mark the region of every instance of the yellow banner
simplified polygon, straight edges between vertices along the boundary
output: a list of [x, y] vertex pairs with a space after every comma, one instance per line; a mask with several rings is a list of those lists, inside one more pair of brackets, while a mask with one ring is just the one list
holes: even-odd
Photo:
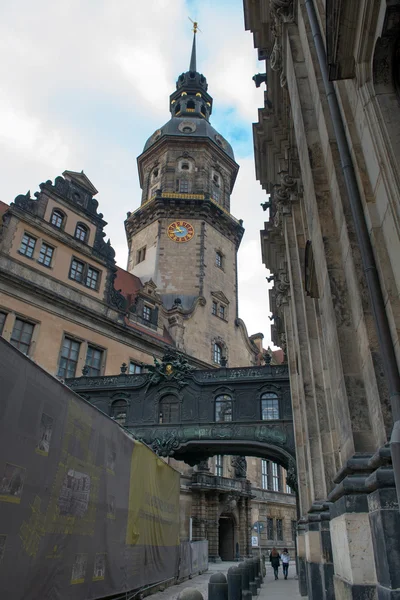
[[180, 475], [160, 458], [156, 459], [153, 452], [142, 443], [135, 441], [132, 456], [129, 495], [129, 507], [126, 540], [127, 545], [141, 545], [157, 547], [175, 547], [179, 545], [179, 509]]

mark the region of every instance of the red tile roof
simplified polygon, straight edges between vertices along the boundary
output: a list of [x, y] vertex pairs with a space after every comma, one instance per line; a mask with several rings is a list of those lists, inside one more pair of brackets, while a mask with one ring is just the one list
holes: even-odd
[[128, 301], [128, 305], [132, 304], [134, 296], [136, 295], [139, 290], [143, 287], [140, 278], [126, 271], [119, 267], [117, 267], [117, 273], [115, 281], [114, 286], [116, 290], [120, 290], [122, 294]]
[[279, 350], [273, 350], [272, 353], [274, 360], [276, 363], [277, 364], [282, 364], [284, 359], [284, 353], [282, 349], [277, 349]]

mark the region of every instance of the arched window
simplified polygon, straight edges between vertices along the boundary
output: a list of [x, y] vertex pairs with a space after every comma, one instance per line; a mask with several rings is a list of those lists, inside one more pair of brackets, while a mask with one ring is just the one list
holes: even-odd
[[50, 221], [52, 225], [60, 229], [64, 228], [65, 220], [66, 218], [64, 213], [58, 209], [54, 209], [51, 215], [51, 217]]
[[117, 422], [121, 425], [125, 425], [126, 421], [128, 405], [125, 399], [120, 399], [114, 401], [111, 406], [111, 412], [110, 416]]
[[180, 103], [178, 103], [175, 108], [175, 114], [177, 114], [181, 111], [181, 107]]
[[213, 348], [213, 359], [214, 363], [221, 364], [222, 354], [222, 348], [220, 344], [216, 343], [214, 343]]
[[262, 420], [276, 420], [280, 418], [279, 411], [279, 402], [277, 394], [273, 392], [267, 392], [261, 395], [261, 416]]
[[201, 113], [205, 118], [206, 114], [206, 110], [204, 105], [202, 105], [201, 108]]
[[167, 395], [162, 398], [159, 403], [159, 423], [178, 423], [180, 420], [180, 404], [179, 400], [176, 396], [172, 395]]
[[76, 227], [75, 234], [75, 238], [83, 242], [86, 242], [88, 237], [88, 231], [89, 231], [87, 226], [81, 223], [78, 223]]
[[189, 100], [187, 103], [187, 110], [192, 111], [196, 110], [195, 109], [195, 102], [193, 100]]
[[216, 397], [215, 400], [215, 422], [221, 422], [232, 421], [232, 399], [230, 395], [224, 394]]

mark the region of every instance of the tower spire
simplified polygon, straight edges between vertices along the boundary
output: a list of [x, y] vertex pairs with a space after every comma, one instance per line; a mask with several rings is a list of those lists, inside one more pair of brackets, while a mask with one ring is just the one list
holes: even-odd
[[190, 63], [189, 70], [191, 72], [196, 72], [196, 41], [197, 23], [194, 23], [194, 27], [195, 26], [193, 30], [194, 32], [192, 48]]
[[198, 22], [192, 20], [189, 16], [189, 20], [192, 22], [193, 26], [193, 35], [194, 33], [193, 40], [191, 56], [190, 64], [189, 68], [189, 72], [195, 72], [197, 71], [196, 64], [196, 37], [197, 31], [201, 31], [198, 27]]

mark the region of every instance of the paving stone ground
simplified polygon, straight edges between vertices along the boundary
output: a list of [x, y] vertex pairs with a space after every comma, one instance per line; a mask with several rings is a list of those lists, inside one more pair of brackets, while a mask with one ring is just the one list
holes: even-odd
[[[296, 574], [295, 568], [295, 564], [291, 563], [289, 569], [289, 575], [288, 580], [283, 580], [282, 569], [280, 569], [278, 582], [274, 580], [273, 572], [271, 567], [267, 564], [267, 573], [262, 586], [258, 593], [258, 600], [301, 600], [298, 590], [298, 582], [295, 578]], [[176, 600], [180, 592], [186, 588], [194, 588], [198, 590], [202, 593], [204, 600], [208, 600], [208, 584], [211, 573], [220, 572], [226, 573], [231, 566], [237, 566], [238, 562], [223, 562], [215, 564], [209, 563], [209, 570], [205, 573], [181, 584], [169, 587], [164, 591], [148, 596], [149, 600]]]

